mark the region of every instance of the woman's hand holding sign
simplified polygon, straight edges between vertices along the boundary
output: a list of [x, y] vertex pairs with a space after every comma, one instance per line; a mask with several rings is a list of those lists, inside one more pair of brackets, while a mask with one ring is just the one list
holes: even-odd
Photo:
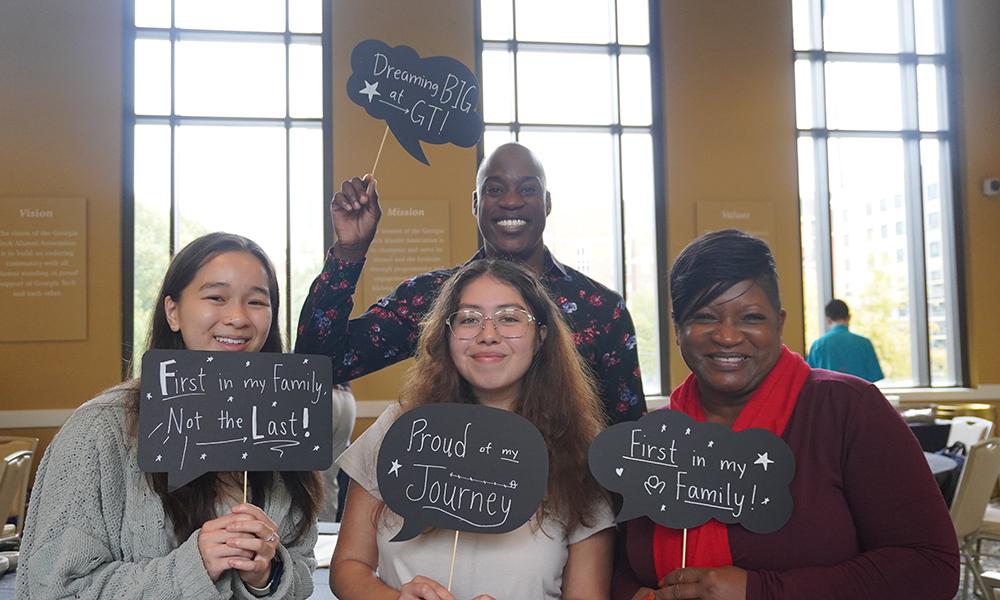
[[746, 571], [733, 565], [715, 568], [684, 568], [675, 570], [661, 580], [661, 588], [649, 596], [658, 600], [692, 599], [709, 600], [742, 600], [746, 594]]
[[231, 531], [227, 528], [238, 519], [238, 515], [231, 513], [206, 522], [202, 526], [198, 539], [198, 547], [207, 572], [213, 581], [217, 581], [223, 572], [231, 568], [230, 560], [236, 559], [251, 560], [255, 554], [251, 551], [243, 549], [235, 545], [230, 545], [229, 541], [238, 538], [251, 538], [250, 534]]
[[213, 581], [217, 581], [223, 572], [231, 568], [237, 570], [244, 582], [255, 587], [263, 587], [271, 575], [271, 562], [275, 555], [279, 544], [278, 527], [260, 508], [250, 504], [239, 504], [228, 514], [206, 522], [201, 529], [198, 544], [206, 569]]
[[[401, 588], [400, 600], [456, 600], [455, 596], [448, 591], [444, 586], [432, 579], [422, 576], [417, 576], [409, 582], [405, 583]], [[486, 595], [480, 595], [470, 600], [495, 600], [492, 596]]]
[[280, 542], [278, 525], [272, 520], [257, 506], [245, 503], [235, 507], [231, 514], [235, 517], [226, 527], [227, 532], [245, 534], [231, 538], [226, 542], [229, 546], [251, 552], [252, 556], [248, 558], [241, 555], [229, 559], [229, 566], [236, 569], [244, 582], [258, 588], [265, 586], [271, 574], [271, 563], [275, 556]]
[[330, 213], [337, 240], [333, 252], [337, 257], [350, 262], [357, 262], [364, 258], [374, 238], [381, 215], [377, 189], [377, 182], [371, 174], [366, 174], [363, 178], [355, 177], [343, 182], [341, 191], [336, 193], [330, 205]]

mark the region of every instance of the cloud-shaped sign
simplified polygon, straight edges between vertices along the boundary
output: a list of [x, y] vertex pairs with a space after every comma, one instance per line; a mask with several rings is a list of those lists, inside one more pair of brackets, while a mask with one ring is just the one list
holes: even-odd
[[404, 541], [413, 538], [429, 527], [479, 533], [505, 533], [521, 527], [535, 513], [545, 493], [548, 474], [548, 452], [542, 435], [529, 421], [509, 411], [476, 405], [447, 403], [423, 406], [402, 413], [384, 437], [377, 461], [377, 476], [380, 493], [389, 508], [404, 519], [403, 527], [392, 541]]
[[167, 472], [170, 490], [182, 486], [206, 472], [233, 471], [281, 471], [326, 470], [332, 463], [332, 366], [328, 357], [316, 355], [265, 353], [211, 352], [180, 350], [149, 350], [143, 357], [139, 411], [138, 462], [143, 472]]
[[589, 462], [592, 473], [602, 486], [623, 496], [623, 505], [615, 520], [621, 522], [645, 515], [663, 526], [679, 529], [696, 527], [713, 518], [724, 523], [738, 523], [754, 533], [769, 533], [780, 529], [791, 516], [794, 503], [788, 488], [795, 471], [794, 456], [785, 442], [765, 429], [749, 429], [737, 432], [718, 424], [698, 422], [677, 410], [657, 410], [634, 422], [617, 424], [600, 433], [589, 449]]
[[371, 39], [359, 43], [353, 50], [351, 57], [352, 73], [347, 83], [347, 95], [355, 103], [363, 107], [370, 116], [385, 121], [401, 145], [415, 158], [425, 164], [430, 164], [420, 145], [421, 141], [436, 144], [452, 143], [462, 147], [472, 147], [480, 140], [484, 127], [483, 117], [477, 110], [480, 93], [479, 83], [472, 71], [455, 59], [443, 56], [421, 58], [414, 49], [407, 46], [390, 47], [382, 41]]

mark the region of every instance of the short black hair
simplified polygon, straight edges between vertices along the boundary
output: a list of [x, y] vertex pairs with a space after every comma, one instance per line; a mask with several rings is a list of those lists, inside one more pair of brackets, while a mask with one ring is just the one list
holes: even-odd
[[709, 304], [734, 285], [750, 278], [762, 289], [776, 310], [781, 309], [775, 258], [766, 242], [739, 230], [727, 229], [705, 234], [688, 244], [677, 257], [671, 269], [669, 278], [673, 320], [677, 325], [685, 322], [693, 313]]
[[847, 320], [850, 316], [848, 305], [844, 301], [837, 299], [832, 299], [825, 307], [825, 314], [827, 318], [833, 321], [842, 321]]

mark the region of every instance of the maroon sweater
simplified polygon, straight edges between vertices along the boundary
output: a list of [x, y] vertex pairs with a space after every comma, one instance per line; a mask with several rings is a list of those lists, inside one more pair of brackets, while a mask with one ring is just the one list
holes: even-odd
[[[945, 503], [918, 444], [906, 425], [876, 387], [856, 377], [814, 369], [804, 386], [783, 437], [796, 457], [796, 473], [790, 487], [795, 503], [791, 518], [781, 530], [768, 534], [753, 534], [737, 524], [729, 526], [729, 539], [734, 565], [747, 570], [747, 600], [811, 599], [885, 600], [892, 598], [939, 600], [953, 598], [959, 584], [959, 557], [956, 537]], [[657, 588], [652, 549], [653, 523], [644, 517], [621, 525], [611, 596], [617, 600], [629, 600], [641, 586]]]

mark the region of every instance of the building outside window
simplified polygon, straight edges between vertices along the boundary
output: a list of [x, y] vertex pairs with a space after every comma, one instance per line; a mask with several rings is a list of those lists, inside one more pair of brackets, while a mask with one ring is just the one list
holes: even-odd
[[[882, 361], [887, 386], [950, 386], [962, 383], [953, 197], [954, 141], [949, 93], [950, 63], [946, 8], [941, 0], [793, 0], [793, 8], [800, 189], [807, 347], [824, 331], [823, 305], [833, 296], [845, 300], [852, 309], [852, 329], [871, 338]], [[863, 239], [846, 244], [847, 232], [866, 232]]]
[[657, 234], [657, 224], [663, 222], [658, 168], [657, 111], [652, 74], [655, 50], [656, 3], [645, 0], [480, 0], [481, 77], [486, 128], [481, 149], [486, 154], [505, 142], [517, 140], [536, 152], [544, 164], [554, 207], [546, 225], [545, 242], [559, 260], [624, 295], [636, 327], [644, 389], [648, 396], [665, 392], [666, 374], [665, 348], [661, 348], [659, 281], [664, 280], [657, 259], [665, 254], [662, 235]]
[[134, 109], [127, 125], [126, 175], [132, 194], [126, 193], [126, 219], [132, 213], [132, 236], [125, 241], [125, 255], [135, 257], [124, 280], [131, 283], [132, 298], [124, 303], [132, 321], [126, 315], [126, 339], [131, 338], [136, 355], [144, 349], [148, 325], [160, 281], [173, 254], [196, 237], [214, 230], [242, 234], [261, 244], [276, 266], [281, 291], [281, 326], [288, 348], [309, 283], [323, 265], [323, 220], [316, 218], [324, 201], [324, 82], [323, 0], [134, 0], [134, 27], [129, 28], [127, 40], [133, 41], [132, 89], [126, 92], [127, 105]]

